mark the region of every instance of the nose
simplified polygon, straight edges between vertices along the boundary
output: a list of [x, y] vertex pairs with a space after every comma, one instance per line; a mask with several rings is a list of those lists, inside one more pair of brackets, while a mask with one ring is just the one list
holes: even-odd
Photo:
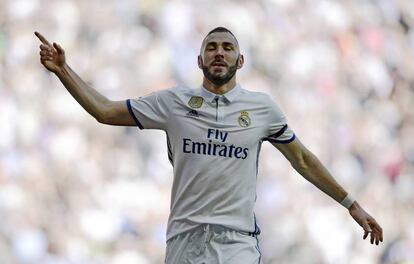
[[215, 56], [215, 60], [220, 60], [224, 58], [224, 55], [219, 53], [218, 52]]
[[218, 48], [215, 55], [214, 54], [214, 58], [217, 60], [218, 59], [223, 59], [224, 57], [224, 50], [222, 48]]
[[224, 57], [224, 51], [223, 47], [219, 46], [216, 50], [215, 58], [219, 57], [217, 56]]

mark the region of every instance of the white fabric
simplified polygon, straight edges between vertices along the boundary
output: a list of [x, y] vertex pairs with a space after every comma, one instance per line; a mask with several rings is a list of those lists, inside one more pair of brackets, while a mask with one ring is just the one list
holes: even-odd
[[[208, 91], [203, 87], [192, 89], [185, 87], [176, 87], [158, 92], [136, 99], [126, 100], [130, 111], [140, 127], [154, 129], [161, 129], [167, 132], [168, 155], [173, 166], [174, 177], [172, 189], [170, 214], [167, 231], [167, 240], [183, 232], [193, 229], [201, 224], [218, 224], [232, 229], [249, 232], [259, 232], [253, 209], [256, 198], [256, 182], [259, 151], [263, 140], [287, 143], [294, 140], [294, 133], [286, 124], [286, 118], [269, 96], [263, 93], [248, 91], [238, 85], [224, 95], [219, 96]], [[202, 97], [203, 102], [200, 107], [193, 102], [199, 102], [200, 98], [190, 99], [194, 96]], [[281, 135], [274, 135], [282, 131]], [[191, 100], [193, 107], [189, 106]]]
[[167, 242], [165, 264], [188, 263], [223, 264], [261, 264], [261, 255], [258, 238], [246, 235], [230, 229], [224, 230], [214, 230], [214, 226], [206, 224], [186, 233], [178, 235]]
[[355, 198], [353, 197], [349, 194], [347, 194], [347, 195], [341, 202], [341, 206], [342, 204], [345, 208], [350, 209], [348, 208], [352, 206], [351, 205], [355, 202]]

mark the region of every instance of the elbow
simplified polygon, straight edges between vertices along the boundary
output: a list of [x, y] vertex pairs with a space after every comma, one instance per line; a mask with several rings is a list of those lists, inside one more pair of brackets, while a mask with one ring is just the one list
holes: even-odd
[[95, 118], [98, 122], [102, 124], [106, 124], [110, 125], [114, 123], [113, 119], [111, 119], [111, 117], [107, 115], [99, 115], [95, 116]]
[[310, 161], [310, 156], [303, 152], [301, 152], [301, 154], [297, 156], [297, 158], [293, 161], [291, 163], [295, 170], [299, 171], [297, 172], [302, 172], [307, 171], [309, 170], [311, 166]]
[[309, 169], [309, 165], [305, 162], [305, 160], [301, 159], [303, 160], [298, 161], [294, 163], [292, 163], [292, 165], [296, 171], [301, 172], [305, 171]]
[[103, 124], [107, 124], [106, 120], [104, 119], [102, 118], [104, 117], [99, 116], [95, 116], [96, 121]]
[[93, 115], [97, 122], [98, 121], [100, 123], [104, 124], [108, 124], [108, 115], [103, 112], [99, 112]]
[[104, 124], [109, 124], [110, 122], [110, 116], [111, 112], [110, 111], [109, 102], [104, 102], [106, 103], [95, 110], [97, 110], [94, 115], [93, 115], [98, 122]]

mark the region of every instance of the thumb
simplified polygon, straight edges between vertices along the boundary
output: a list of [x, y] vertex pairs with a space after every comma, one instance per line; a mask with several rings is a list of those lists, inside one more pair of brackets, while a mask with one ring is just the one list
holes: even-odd
[[58, 54], [64, 54], [64, 51], [62, 47], [58, 44], [54, 42], [53, 45], [56, 50], [57, 50]]

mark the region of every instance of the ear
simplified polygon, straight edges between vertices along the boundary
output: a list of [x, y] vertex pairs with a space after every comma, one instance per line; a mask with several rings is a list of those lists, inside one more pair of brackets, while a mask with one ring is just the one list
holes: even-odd
[[238, 69], [242, 68], [244, 64], [244, 56], [243, 55], [239, 55], [239, 58], [237, 68]]
[[198, 62], [198, 66], [201, 70], [203, 66], [203, 63], [201, 55], [198, 55], [198, 59], [197, 57]]

